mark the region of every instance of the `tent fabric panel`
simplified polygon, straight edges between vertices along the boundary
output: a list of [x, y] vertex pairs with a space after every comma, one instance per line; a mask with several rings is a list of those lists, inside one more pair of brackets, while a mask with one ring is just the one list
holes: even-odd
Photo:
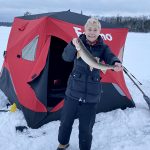
[[[102, 29], [100, 34], [101, 34], [102, 37], [104, 41], [108, 46], [109, 44], [109, 46], [113, 52], [118, 58], [120, 51], [124, 45], [125, 43], [128, 31], [127, 27], [126, 29], [124, 28], [125, 29], [121, 28], [116, 28], [118, 29]], [[119, 36], [119, 41], [118, 39]]]
[[17, 107], [20, 108], [21, 108], [20, 104], [18, 100], [18, 98], [15, 91], [12, 81], [11, 76], [10, 78], [9, 70], [8, 72], [7, 68], [3, 67], [3, 71], [0, 77], [0, 88], [8, 98], [8, 100], [12, 103], [16, 103]]
[[29, 108], [32, 110], [37, 111], [47, 111], [44, 105], [37, 99], [35, 94], [33, 90], [31, 88], [27, 83], [27, 78], [29, 75], [30, 71], [32, 68], [34, 64], [31, 63], [33, 62], [22, 60], [24, 59], [18, 58], [16, 57], [14, 53], [12, 55], [10, 54], [6, 56], [9, 68], [9, 73], [11, 76], [17, 97], [20, 104]]
[[38, 77], [37, 77], [33, 80], [30, 82], [27, 83], [32, 87], [32, 88], [34, 91], [36, 96], [39, 100], [41, 103], [45, 105], [46, 108], [47, 106], [47, 94], [48, 78], [48, 71], [49, 59], [47, 58], [46, 64], [44, 68], [41, 72]]
[[[28, 35], [28, 31], [26, 31], [28, 28], [30, 24], [31, 23], [28, 24], [26, 28], [23, 32], [25, 32], [27, 33], [25, 42], [19, 40], [19, 43], [14, 48], [14, 44], [9, 50], [8, 48], [6, 59], [7, 57], [7, 61], [9, 68], [9, 73], [10, 73], [14, 83], [18, 98], [18, 99], [21, 104], [29, 109], [33, 110], [36, 112], [47, 112], [47, 110], [43, 103], [36, 97], [36, 95], [32, 89], [27, 83], [27, 80], [30, 75], [31, 75], [31, 79], [33, 75], [38, 72], [39, 75], [42, 70], [42, 66], [44, 67], [46, 60], [45, 60], [47, 56], [46, 51], [48, 51], [49, 45], [49, 39], [45, 34], [45, 28], [46, 20], [44, 19], [38, 21], [43, 25], [38, 25], [40, 24], [38, 22], [37, 25], [43, 28], [40, 28], [38, 46], [36, 54], [36, 60], [33, 62], [25, 60], [20, 57], [17, 57], [20, 53], [21, 52], [22, 42], [27, 44], [32, 39], [36, 36], [39, 31], [39, 27], [38, 29], [36, 24], [35, 27], [35, 28], [33, 32], [30, 32], [30, 35]], [[35, 72], [32, 74], [31, 74], [33, 69]], [[35, 65], [39, 63], [37, 62], [40, 61], [39, 65], [36, 65], [38, 66]], [[21, 33], [19, 33], [19, 35], [17, 30], [18, 37]], [[37, 66], [36, 67], [36, 70], [34, 70], [35, 66]], [[43, 24], [43, 20], [45, 20], [44, 24]], [[37, 59], [40, 57], [42, 59]], [[24, 89], [25, 90], [20, 90], [20, 89]], [[42, 48], [46, 48], [46, 50], [44, 49]], [[13, 38], [13, 37], [14, 36], [10, 37]], [[34, 21], [33, 24], [35, 23]], [[44, 46], [46, 45], [47, 47]], [[16, 75], [17, 73], [17, 77]]]
[[50, 35], [58, 37], [61, 39], [62, 39], [67, 42], [67, 43], [71, 41], [73, 37], [77, 37], [77, 35], [75, 31], [74, 27], [77, 27], [83, 29], [83, 26], [75, 25], [68, 22], [63, 22], [65, 21], [50, 18], [47, 20], [49, 20], [49, 24], [48, 29]]
[[62, 108], [61, 108], [56, 112], [55, 113], [51, 112], [36, 112], [31, 110], [27, 108], [22, 106], [22, 110], [25, 118], [27, 122], [28, 126], [34, 129], [36, 129], [49, 122], [52, 121], [60, 120]]
[[132, 98], [128, 89], [125, 83], [125, 81], [123, 77], [123, 72], [116, 72], [109, 70], [105, 73], [107, 74], [103, 74], [101, 73], [102, 80], [100, 80], [104, 83], [114, 83], [118, 85], [128, 98], [130, 101]]
[[39, 128], [41, 123], [40, 122], [45, 119], [46, 115], [47, 117], [47, 112], [37, 112], [33, 110], [31, 110], [26, 107], [22, 106], [22, 111], [24, 115], [26, 122], [27, 120], [27, 125], [32, 128], [34, 129], [35, 128]]
[[[21, 51], [30, 41], [34, 39], [34, 37], [39, 35], [40, 36], [38, 45], [37, 46], [44, 44], [39, 41], [41, 41], [40, 38], [44, 36], [42, 35], [45, 35], [46, 30], [45, 26], [46, 27], [47, 22], [47, 18], [43, 17], [45, 18], [42, 18], [38, 20], [34, 20], [30, 21], [17, 18], [15, 18], [9, 37], [7, 46], [7, 50], [13, 50], [11, 49], [19, 50]], [[26, 25], [24, 30], [20, 30], [21, 27], [25, 25], [24, 24]], [[41, 47], [37, 47], [37, 49], [39, 48]], [[42, 39], [42, 41], [43, 43], [43, 38]]]
[[102, 93], [100, 103], [98, 103], [97, 109], [97, 113], [102, 112], [106, 112], [114, 110], [119, 108], [122, 109], [126, 109], [128, 107], [130, 108], [135, 107], [135, 104], [132, 99], [128, 99], [126, 96], [122, 96], [111, 83], [102, 83]]

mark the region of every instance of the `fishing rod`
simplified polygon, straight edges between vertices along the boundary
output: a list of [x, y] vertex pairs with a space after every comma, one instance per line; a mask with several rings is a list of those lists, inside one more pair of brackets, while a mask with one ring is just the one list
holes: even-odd
[[123, 66], [123, 70], [124, 68], [136, 81], [141, 85], [143, 84], [130, 72], [129, 71], [126, 67]]
[[129, 74], [127, 70], [126, 71], [125, 67], [123, 67], [123, 70], [125, 73], [134, 84], [140, 91], [143, 95], [143, 97], [148, 105], [148, 106], [150, 110], [150, 99], [140, 87]]

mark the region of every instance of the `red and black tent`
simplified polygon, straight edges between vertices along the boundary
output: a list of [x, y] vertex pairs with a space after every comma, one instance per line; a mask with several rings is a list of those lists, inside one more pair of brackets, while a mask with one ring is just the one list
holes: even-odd
[[[69, 11], [62, 11], [64, 12], [59, 12], [17, 17], [14, 20], [10, 34], [2, 70], [0, 74], [0, 88], [9, 99], [10, 103], [16, 103], [18, 108], [22, 110], [29, 127], [36, 128], [50, 121], [56, 120], [60, 119], [60, 113], [62, 109], [65, 90], [68, 77], [74, 64], [63, 61], [61, 56], [64, 48], [73, 38], [79, 36], [83, 31], [83, 26], [89, 17]], [[127, 88], [123, 76], [123, 72], [115, 72], [110, 70], [102, 75], [102, 88], [103, 90], [101, 99], [96, 112], [105, 112], [119, 108], [124, 109], [127, 107], [134, 107], [135, 105]], [[102, 27], [101, 35], [105, 42], [109, 45], [116, 56], [121, 60], [123, 59], [123, 51], [128, 29], [101, 21]]]

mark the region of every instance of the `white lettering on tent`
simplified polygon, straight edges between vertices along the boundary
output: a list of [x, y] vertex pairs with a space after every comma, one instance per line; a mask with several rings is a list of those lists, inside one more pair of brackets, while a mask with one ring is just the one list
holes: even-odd
[[75, 31], [75, 33], [76, 33], [78, 37], [82, 34], [81, 29], [82, 28], [77, 27], [73, 27]]
[[111, 34], [100, 34], [104, 41], [105, 40], [112, 41], [112, 38]]
[[[105, 40], [112, 41], [113, 39], [111, 34], [108, 33], [104, 34], [102, 33], [100, 34], [104, 41]], [[77, 27], [73, 27], [75, 31], [75, 33], [76, 33], [78, 37], [82, 34], [81, 28]]]

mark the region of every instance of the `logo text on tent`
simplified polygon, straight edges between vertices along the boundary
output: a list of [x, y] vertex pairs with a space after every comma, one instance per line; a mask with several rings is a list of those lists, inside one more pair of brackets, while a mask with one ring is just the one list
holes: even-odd
[[[104, 34], [102, 33], [100, 34], [104, 41], [105, 40], [112, 41], [113, 39], [111, 34], [108, 33]], [[73, 27], [75, 31], [75, 33], [76, 33], [78, 37], [83, 33], [81, 29], [82, 28], [77, 27]]]

